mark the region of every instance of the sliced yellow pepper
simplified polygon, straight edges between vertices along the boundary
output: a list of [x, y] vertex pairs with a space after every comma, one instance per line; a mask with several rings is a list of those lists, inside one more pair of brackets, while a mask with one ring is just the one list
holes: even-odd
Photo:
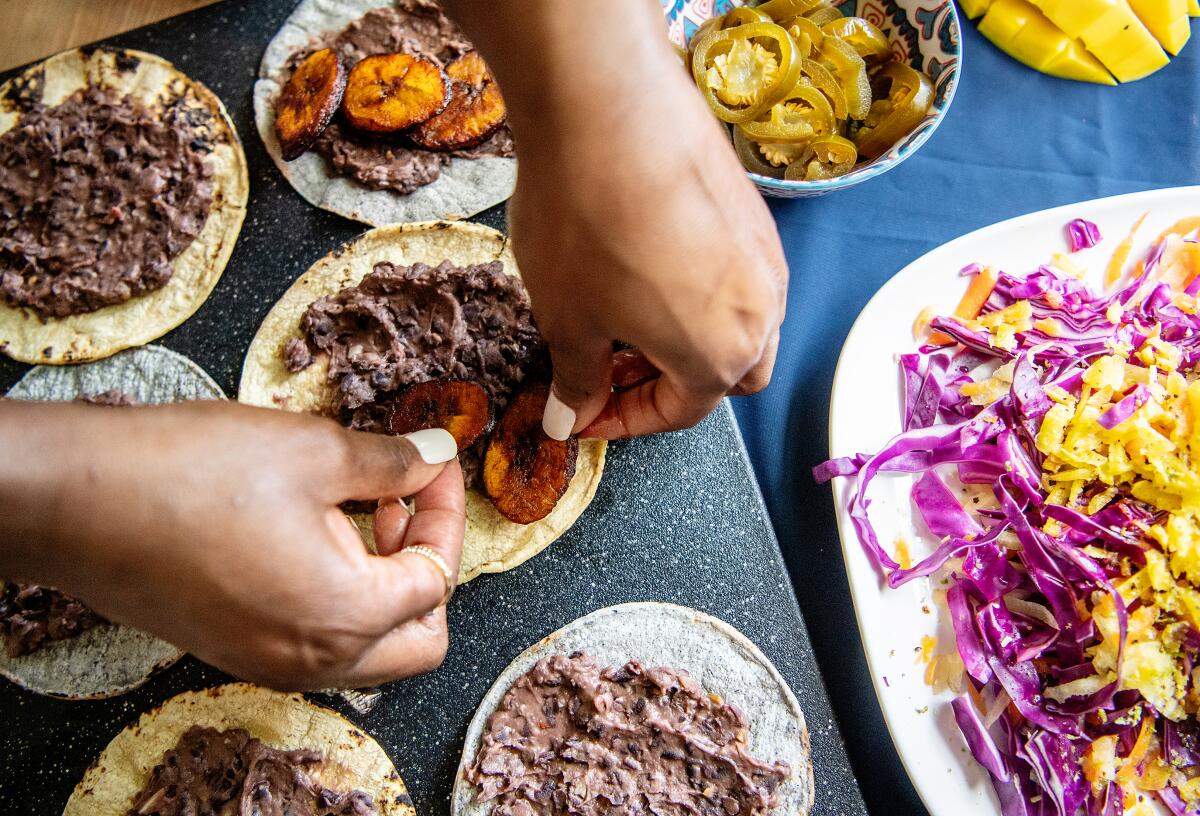
[[853, 170], [857, 160], [857, 150], [852, 142], [836, 134], [832, 134], [814, 140], [805, 149], [799, 159], [790, 164], [785, 172], [785, 179], [802, 180], [823, 180], [843, 176]]
[[884, 154], [909, 133], [923, 120], [932, 105], [934, 94], [932, 84], [925, 75], [902, 63], [893, 62], [888, 64], [876, 75], [876, 81], [882, 92], [872, 105], [863, 126], [855, 135], [855, 143], [858, 150], [864, 157], [874, 159]]
[[1061, 78], [1115, 86], [1115, 81], [1097, 58], [1087, 51], [1082, 41], [1069, 37], [1028, 0], [994, 0], [979, 26], [980, 33], [1003, 51], [1018, 61], [1036, 70]]
[[838, 80], [828, 68], [815, 60], [805, 59], [802, 66], [802, 72], [811, 82], [813, 86], [827, 97], [832, 106], [834, 119], [845, 120], [848, 114], [847, 102], [844, 90]]
[[1082, 40], [1088, 50], [1098, 58], [1119, 81], [1128, 82], [1142, 78], [1167, 65], [1169, 58], [1150, 32], [1134, 13], [1126, 0], [1032, 0], [1046, 16], [1067, 35]]
[[801, 76], [802, 61], [791, 37], [784, 29], [775, 23], [754, 22], [730, 28], [711, 30], [695, 47], [692, 56], [692, 75], [710, 107], [719, 118], [728, 123], [737, 124], [752, 120], [779, 102], [795, 87]]
[[802, 16], [798, 16], [781, 23], [794, 39], [801, 51], [802, 57], [807, 58], [812, 57], [815, 52], [819, 51], [824, 41], [825, 35], [821, 27], [817, 25], [807, 18]]
[[845, 95], [849, 117], [861, 121], [867, 117], [871, 104], [871, 88], [865, 61], [852, 46], [834, 37], [826, 36], [820, 54], [823, 62], [832, 69], [842, 86]]
[[821, 28], [825, 34], [836, 37], [850, 44], [867, 62], [883, 62], [891, 59], [892, 55], [891, 45], [887, 37], [878, 27], [861, 17], [844, 17], [826, 24]]
[[739, 127], [733, 127], [733, 143], [737, 154], [743, 165], [749, 172], [773, 178], [780, 179], [784, 178], [785, 166], [776, 166], [767, 161], [762, 154], [760, 146], [748, 139]]
[[1188, 0], [1188, 14], [1192, 17], [1200, 17], [1200, 0]]
[[827, 0], [767, 0], [756, 7], [757, 10], [767, 15], [777, 22], [801, 15], [820, 7], [828, 5]]
[[822, 26], [844, 17], [838, 9], [830, 7], [824, 7], [813, 10], [804, 15], [815, 23]]
[[740, 25], [758, 22], [773, 22], [772, 18], [760, 9], [743, 6], [732, 9], [720, 21], [720, 27], [724, 29], [732, 28]]
[[737, 126], [749, 139], [762, 144], [803, 144], [816, 137], [831, 134], [834, 129], [834, 112], [827, 97], [809, 82], [802, 80], [783, 100], [771, 108], [767, 114]]

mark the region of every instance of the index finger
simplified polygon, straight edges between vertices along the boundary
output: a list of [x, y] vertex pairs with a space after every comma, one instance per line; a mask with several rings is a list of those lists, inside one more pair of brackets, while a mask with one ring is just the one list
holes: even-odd
[[719, 389], [709, 391], [692, 388], [683, 383], [673, 374], [665, 372], [661, 376], [625, 391], [613, 393], [599, 415], [580, 435], [587, 438], [614, 439], [645, 435], [687, 428], [699, 422], [715, 409], [724, 395], [724, 391]]
[[[414, 547], [422, 547], [438, 556], [450, 572], [450, 584], [456, 584], [460, 566], [465, 528], [465, 494], [461, 469], [453, 459], [432, 482], [413, 496], [414, 512], [405, 522], [399, 550], [390, 555], [372, 557], [378, 606], [389, 628], [428, 613], [443, 604], [447, 596], [447, 579], [436, 559], [408, 551]], [[382, 526], [377, 534], [387, 539], [391, 534], [386, 525], [397, 521], [377, 512], [375, 521]]]

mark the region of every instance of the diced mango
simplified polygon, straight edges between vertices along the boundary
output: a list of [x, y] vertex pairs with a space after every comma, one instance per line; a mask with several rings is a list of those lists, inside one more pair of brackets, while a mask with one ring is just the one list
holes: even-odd
[[959, 4], [966, 15], [969, 19], [976, 19], [984, 14], [992, 4], [993, 0], [959, 0]]
[[1119, 81], [1126, 82], [1143, 78], [1165, 66], [1170, 59], [1150, 32], [1134, 13], [1127, 0], [1032, 0], [1067, 36], [1079, 38], [1091, 53], [1095, 55]]
[[1178, 54], [1190, 38], [1191, 31], [1187, 4], [1188, 0], [1128, 0], [1132, 9], [1166, 51], [1172, 54]]
[[1067, 36], [1027, 0], [994, 0], [979, 26], [980, 32], [995, 45], [1021, 63], [1050, 75], [1066, 79], [1112, 85], [1117, 84], [1100, 61], [1088, 52], [1081, 41]]

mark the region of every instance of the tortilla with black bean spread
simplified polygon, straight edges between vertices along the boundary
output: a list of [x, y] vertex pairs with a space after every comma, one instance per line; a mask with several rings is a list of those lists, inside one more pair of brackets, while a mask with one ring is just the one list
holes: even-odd
[[[442, 13], [435, 0], [302, 0], [265, 50], [254, 89], [255, 118], [259, 134], [280, 171], [296, 191], [313, 205], [374, 226], [440, 219], [461, 220], [510, 198], [517, 178], [511, 139], [506, 127], [479, 146], [449, 153], [432, 153], [405, 143], [402, 136], [390, 136], [383, 140], [351, 135], [336, 119], [324, 141], [292, 162], [284, 161], [274, 126], [276, 101], [299, 59], [326, 45], [336, 45], [340, 35], [363, 18], [376, 23], [383, 12], [399, 19], [401, 29], [408, 18], [410, 31], [357, 32], [338, 52], [348, 71], [368, 47], [377, 53], [396, 51], [418, 54], [443, 65], [471, 48], [454, 24], [431, 25], [431, 18]], [[409, 157], [408, 167], [398, 174], [386, 154], [387, 148]], [[383, 152], [373, 161], [371, 154]]]
[[[317, 262], [290, 287], [265, 318], [247, 353], [239, 388], [239, 400], [249, 404], [331, 416], [335, 395], [328, 380], [330, 355], [320, 354], [297, 371], [289, 370], [287, 348], [303, 341], [300, 322], [310, 306], [322, 296], [331, 296], [360, 283], [382, 263], [397, 267], [425, 264], [434, 268], [448, 260], [456, 267], [501, 263], [506, 274], [517, 275], [516, 263], [504, 234], [477, 224], [436, 222], [374, 229]], [[602, 475], [606, 443], [599, 440], [580, 440], [576, 471], [568, 489], [548, 517], [527, 526], [507, 521], [483, 494], [473, 489], [467, 492], [467, 523], [460, 582], [468, 581], [481, 573], [510, 570], [543, 550], [570, 527], [591, 502]], [[370, 542], [370, 514], [356, 515], [354, 519]]]
[[61, 364], [95, 360], [160, 337], [187, 319], [207, 298], [224, 270], [243, 222], [248, 192], [246, 161], [236, 132], [217, 96], [158, 56], [131, 50], [81, 49], [64, 52], [35, 65], [0, 87], [0, 218], [0, 351], [25, 363]]
[[[380, 816], [415, 816], [415, 811], [405, 785], [385, 751], [373, 739], [336, 712], [311, 703], [299, 694], [284, 694], [241, 682], [198, 691], [186, 692], [172, 698], [117, 734], [77, 785], [63, 812], [63, 816], [128, 816], [136, 800], [152, 808], [156, 796], [161, 799], [179, 790], [147, 791], [155, 780], [164, 782], [177, 776], [170, 768], [157, 769], [190, 730], [198, 727], [228, 734], [234, 742], [257, 741], [270, 748], [268, 760], [280, 760], [279, 752], [290, 752], [306, 782], [340, 794], [365, 793]], [[259, 812], [251, 791], [249, 809], [234, 810], [234, 814]], [[268, 774], [290, 789], [290, 780]], [[189, 743], [196, 744], [194, 731]]]
[[[702, 805], [700, 812], [766, 813], [785, 816], [809, 813], [815, 797], [808, 732], [800, 705], [774, 666], [748, 638], [722, 621], [692, 609], [662, 603], [631, 603], [598, 610], [556, 631], [518, 656], [486, 694], [468, 728], [451, 802], [450, 816], [485, 816], [514, 813], [551, 814], [607, 812], [604, 806], [588, 807], [596, 791], [665, 813], [692, 812], [679, 803]], [[541, 728], [567, 735], [554, 745], [535, 745]], [[529, 700], [540, 683], [547, 698], [534, 708]], [[583, 680], [578, 694], [561, 688], [573, 678]], [[589, 784], [588, 767], [596, 768], [596, 783]], [[545, 718], [527, 729], [522, 720]], [[738, 778], [730, 780], [729, 769], [737, 767]], [[529, 787], [530, 780], [541, 780], [541, 787]], [[631, 710], [617, 710], [632, 700]], [[645, 710], [636, 710], [639, 696]]]
[[[68, 638], [47, 640], [31, 653], [11, 658], [0, 648], [0, 673], [16, 684], [45, 695], [75, 700], [103, 698], [121, 694], [143, 683], [157, 669], [172, 664], [182, 655], [178, 649], [148, 634], [127, 627], [104, 622]], [[82, 400], [110, 404], [154, 404], [187, 400], [224, 399], [221, 389], [196, 363], [181, 355], [156, 345], [124, 351], [101, 361], [77, 366], [41, 366], [31, 369], [6, 395], [10, 399], [60, 401]], [[109, 410], [130, 410], [122, 406]]]

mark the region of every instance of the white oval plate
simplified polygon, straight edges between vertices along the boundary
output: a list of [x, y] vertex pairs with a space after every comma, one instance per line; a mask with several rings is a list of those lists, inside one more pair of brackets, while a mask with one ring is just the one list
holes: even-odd
[[[880, 450], [900, 429], [901, 393], [897, 355], [916, 350], [911, 327], [920, 310], [932, 304], [940, 314], [950, 314], [966, 287], [958, 272], [970, 263], [981, 262], [1014, 274], [1025, 274], [1050, 261], [1055, 252], [1067, 252], [1065, 225], [1075, 217], [1097, 222], [1104, 239], [1097, 247], [1069, 256], [1090, 271], [1089, 281], [1097, 284], [1112, 252], [1142, 214], [1149, 212], [1129, 259], [1143, 258], [1155, 236], [1181, 218], [1200, 215], [1200, 187], [1187, 187], [1119, 196], [1043, 211], [990, 226], [943, 245], [906, 267], [879, 290], [857, 319], [843, 347], [835, 375], [830, 410], [830, 454], [835, 457]], [[887, 724], [904, 767], [931, 816], [1000, 813], [987, 773], [973, 761], [956, 727], [950, 707], [953, 692], [935, 694], [924, 681], [925, 666], [915, 655], [925, 635], [938, 637], [937, 654], [953, 651], [953, 633], [934, 601], [935, 585], [922, 578], [896, 590], [888, 589], [860, 545], [846, 509], [849, 497], [847, 479], [836, 479], [834, 492], [841, 542], [858, 623], [873, 682]], [[890, 549], [901, 535], [909, 542], [914, 562], [932, 549], [914, 525], [908, 494], [912, 478], [881, 476], [873, 482], [871, 516], [882, 544]]]

